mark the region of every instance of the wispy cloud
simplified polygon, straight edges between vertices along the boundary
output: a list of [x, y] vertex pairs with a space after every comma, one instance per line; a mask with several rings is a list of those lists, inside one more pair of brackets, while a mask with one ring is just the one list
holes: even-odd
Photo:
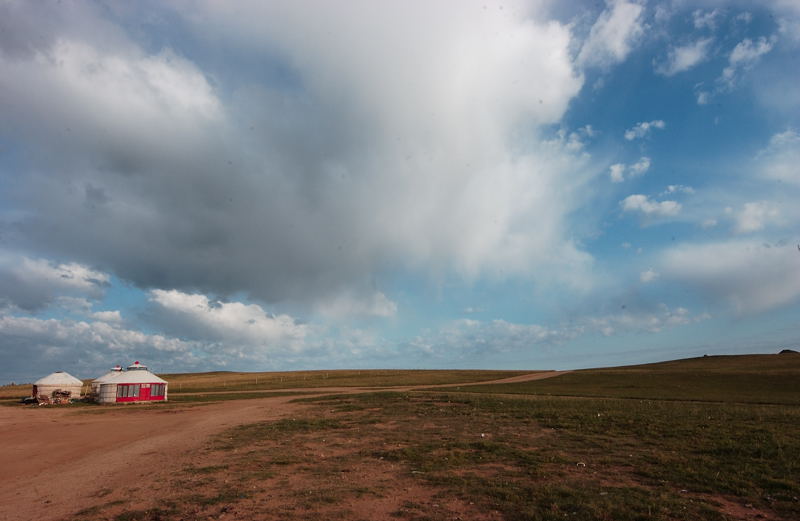
[[632, 194], [619, 203], [624, 212], [638, 212], [646, 216], [661, 217], [669, 217], [677, 215], [681, 211], [682, 205], [675, 200], [655, 201], [642, 194]]
[[644, 156], [630, 166], [620, 163], [611, 165], [609, 175], [612, 182], [617, 183], [624, 181], [626, 179], [634, 178], [642, 175], [648, 171], [651, 165], [651, 158]]
[[665, 76], [671, 76], [688, 70], [701, 63], [707, 59], [712, 38], [706, 38], [681, 46], [670, 47], [666, 60], [656, 66], [656, 72]]
[[593, 25], [587, 38], [581, 48], [577, 61], [584, 66], [594, 66], [607, 67], [623, 61], [630, 52], [643, 33], [643, 7], [637, 3], [624, 0], [610, 0], [606, 9], [600, 15]]
[[800, 271], [797, 267], [799, 253], [795, 244], [769, 244], [759, 240], [733, 240], [700, 244], [687, 244], [668, 249], [663, 255], [660, 269], [664, 278], [687, 284], [703, 292], [711, 299], [728, 303], [740, 312], [760, 312], [796, 301], [800, 296]]
[[654, 120], [647, 122], [640, 122], [635, 125], [624, 133], [625, 139], [631, 141], [635, 139], [640, 139], [648, 136], [653, 129], [663, 129], [667, 126], [663, 120]]
[[775, 204], [767, 201], [758, 201], [754, 202], [748, 202], [744, 204], [741, 210], [736, 217], [736, 222], [735, 231], [738, 233], [749, 233], [762, 230], [768, 224], [774, 221], [780, 217], [779, 207]]
[[789, 183], [795, 185], [800, 185], [800, 135], [793, 129], [788, 129], [783, 132], [775, 134], [771, 137], [768, 146], [759, 152], [756, 159], [760, 175], [767, 179]]
[[774, 43], [774, 39], [765, 37], [761, 37], [756, 40], [752, 40], [747, 38], [738, 43], [731, 52], [728, 59], [728, 64], [723, 70], [718, 82], [726, 88], [732, 89], [741, 74], [755, 66], [760, 60], [762, 56], [772, 50]]

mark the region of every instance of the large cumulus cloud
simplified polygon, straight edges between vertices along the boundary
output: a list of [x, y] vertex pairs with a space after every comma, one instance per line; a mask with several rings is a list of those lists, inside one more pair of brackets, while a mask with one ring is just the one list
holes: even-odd
[[[567, 26], [548, 20], [542, 11], [511, 2], [498, 6], [414, 3], [389, 6], [363, 2], [313, 4], [315, 16], [307, 16], [308, 3], [208, 3], [171, 13], [159, 5], [153, 14], [179, 19], [188, 36], [183, 43], [167, 42], [157, 24], [143, 30], [146, 37], [131, 28], [136, 8], [99, 9], [83, 3], [75, 12], [52, 7], [58, 23], [41, 25], [42, 38], [27, 37], [24, 23], [8, 25], [0, 42], [1, 136], [20, 152], [0, 174], [0, 182], [7, 188], [2, 222], [4, 237], [16, 246], [42, 255], [70, 258], [96, 266], [147, 288], [170, 288], [224, 295], [243, 291], [262, 301], [313, 301], [381, 295], [375, 280], [386, 270], [399, 267], [435, 274], [451, 269], [468, 278], [487, 273], [569, 279], [591, 261], [570, 239], [568, 216], [579, 204], [587, 167], [575, 154], [544, 136], [540, 130], [560, 120], [583, 84], [569, 53], [572, 37]], [[21, 21], [32, 19], [28, 3], [5, 3], [5, 13]], [[232, 75], [221, 63], [237, 60], [255, 64]], [[100, 30], [86, 33], [81, 28], [96, 25]]]

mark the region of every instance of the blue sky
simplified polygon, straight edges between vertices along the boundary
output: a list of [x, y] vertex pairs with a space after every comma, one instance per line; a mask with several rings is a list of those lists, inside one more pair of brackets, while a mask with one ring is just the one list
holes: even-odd
[[795, 2], [653, 1], [604, 2], [292, 2], [0, 3], [0, 381], [28, 381], [58, 369], [89, 378], [113, 365], [142, 360], [157, 371], [274, 370], [341, 368], [574, 368], [644, 362], [714, 353], [773, 352], [800, 344], [800, 205], [800, 9]]

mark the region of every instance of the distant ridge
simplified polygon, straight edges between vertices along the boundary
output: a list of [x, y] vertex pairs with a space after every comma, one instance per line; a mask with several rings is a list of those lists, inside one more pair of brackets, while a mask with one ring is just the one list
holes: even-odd
[[779, 354], [800, 354], [798, 351], [790, 349], [784, 349], [780, 351]]

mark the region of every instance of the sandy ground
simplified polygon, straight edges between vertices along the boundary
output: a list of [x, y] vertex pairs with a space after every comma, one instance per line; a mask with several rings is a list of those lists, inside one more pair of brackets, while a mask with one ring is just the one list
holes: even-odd
[[[158, 492], [157, 484], [173, 472], [189, 465], [195, 453], [215, 434], [236, 425], [283, 418], [302, 410], [303, 404], [291, 403], [293, 396], [268, 396], [262, 399], [220, 402], [199, 407], [143, 408], [137, 410], [137, 406], [120, 406], [117, 410], [69, 409], [60, 408], [0, 407], [0, 521], [51, 520], [63, 519], [80, 510], [103, 502], [103, 497], [111, 491], [126, 490], [130, 498], [145, 500]], [[562, 372], [544, 372], [498, 380], [491, 383], [528, 381], [556, 376]], [[338, 393], [372, 392], [376, 389], [338, 388], [315, 388], [307, 391]], [[460, 387], [468, 384], [462, 383], [438, 387]], [[390, 390], [412, 390], [416, 387], [403, 387]]]

